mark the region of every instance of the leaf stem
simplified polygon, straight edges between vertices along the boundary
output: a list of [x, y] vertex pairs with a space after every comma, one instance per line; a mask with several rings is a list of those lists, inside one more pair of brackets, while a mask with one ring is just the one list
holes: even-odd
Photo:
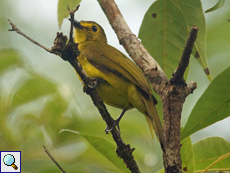
[[230, 152], [220, 157], [207, 167], [202, 173], [205, 173], [206, 172], [213, 166], [217, 163], [230, 156]]

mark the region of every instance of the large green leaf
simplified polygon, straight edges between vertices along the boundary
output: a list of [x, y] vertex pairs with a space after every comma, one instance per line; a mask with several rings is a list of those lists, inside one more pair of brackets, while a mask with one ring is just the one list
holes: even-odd
[[216, 4], [216, 5], [211, 8], [209, 8], [209, 9], [205, 11], [205, 13], [212, 12], [224, 6], [225, 0], [219, 0]]
[[204, 128], [225, 118], [229, 116], [230, 116], [230, 82], [229, 78], [230, 74], [230, 67], [227, 68], [227, 69], [217, 76], [209, 86], [201, 97], [196, 104], [190, 115], [186, 124], [184, 128], [181, 133], [181, 138], [182, 140], [192, 134]]
[[179, 60], [182, 54], [185, 45], [189, 35], [192, 25], [198, 26], [199, 30], [197, 39], [195, 45], [194, 51], [194, 55], [199, 55], [199, 59], [204, 69], [208, 68], [207, 67], [206, 56], [206, 50], [205, 21], [200, 0], [156, 0], [151, 6], [146, 13], [143, 20], [139, 33], [139, 37], [142, 41], [142, 43], [149, 52], [156, 60], [165, 72], [167, 77], [171, 78], [173, 71], [177, 68]]
[[[224, 139], [219, 137], [211, 137], [204, 139], [197, 142], [193, 144], [193, 148], [195, 159], [195, 170], [196, 172], [200, 172], [205, 169], [211, 164], [219, 158], [224, 155], [230, 152], [230, 143], [228, 142]], [[223, 159], [210, 168], [211, 169], [210, 171], [215, 169], [220, 171], [223, 170], [230, 170], [230, 157]]]
[[180, 58], [187, 39], [189, 35], [187, 29], [185, 20], [178, 6], [171, 0], [158, 0], [153, 3], [146, 13], [143, 20], [139, 33], [139, 37], [142, 43], [148, 51], [153, 57], [157, 61], [164, 71], [167, 77], [170, 78], [173, 72], [177, 67]]
[[183, 173], [194, 173], [194, 157], [192, 145], [190, 137], [188, 137], [182, 141], [181, 144], [182, 145], [181, 150], [182, 167]]
[[92, 136], [88, 135], [82, 134], [81, 133], [69, 130], [61, 130], [64, 131], [70, 131], [78, 134], [85, 138], [90, 144], [93, 148], [94, 148], [110, 161], [123, 172], [128, 173], [130, 172], [125, 166], [121, 159], [115, 154], [116, 147], [111, 143], [105, 139], [101, 137]]
[[68, 12], [67, 6], [69, 6], [70, 10], [74, 9], [76, 6], [80, 4], [81, 0], [59, 0], [58, 3], [58, 23], [59, 27], [60, 27], [65, 17], [66, 19], [69, 15], [69, 10]]

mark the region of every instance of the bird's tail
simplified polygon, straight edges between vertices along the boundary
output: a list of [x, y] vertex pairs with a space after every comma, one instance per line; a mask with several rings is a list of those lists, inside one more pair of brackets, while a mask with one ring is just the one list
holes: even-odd
[[150, 130], [153, 138], [154, 138], [154, 130], [155, 132], [157, 137], [161, 145], [162, 150], [164, 151], [164, 141], [162, 127], [157, 111], [153, 102], [152, 99], [150, 99], [142, 98], [142, 100], [146, 107], [145, 117], [146, 117]]

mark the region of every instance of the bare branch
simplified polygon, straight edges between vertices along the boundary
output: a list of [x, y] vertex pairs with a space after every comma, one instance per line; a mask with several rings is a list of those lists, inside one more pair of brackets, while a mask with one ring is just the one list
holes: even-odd
[[184, 81], [183, 76], [187, 67], [188, 67], [189, 62], [191, 53], [192, 53], [192, 49], [195, 41], [197, 37], [198, 28], [195, 26], [193, 26], [190, 32], [190, 35], [188, 39], [182, 55], [178, 65], [177, 69], [173, 74], [173, 78], [170, 79], [171, 84], [176, 85], [186, 85], [185, 80]]
[[71, 24], [70, 29], [69, 42], [73, 43], [73, 31], [74, 17], [74, 13], [79, 9], [80, 5], [79, 5], [74, 8], [76, 9], [71, 10], [68, 5], [67, 7], [69, 11]]
[[33, 43], [40, 47], [49, 52], [57, 55], [60, 56], [57, 52], [53, 52], [51, 49], [47, 48], [39, 43], [28, 36], [26, 35], [17, 28], [16, 25], [11, 22], [10, 19], [6, 19], [10, 22], [9, 23], [12, 27], [13, 28], [8, 30], [10, 31], [14, 31], [26, 38]]
[[66, 173], [63, 169], [58, 163], [48, 150], [43, 144], [43, 146], [44, 150], [50, 158], [56, 165], [63, 173]]

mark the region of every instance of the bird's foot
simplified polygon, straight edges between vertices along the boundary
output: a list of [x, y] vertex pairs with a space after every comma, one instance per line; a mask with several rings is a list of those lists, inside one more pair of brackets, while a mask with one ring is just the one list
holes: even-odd
[[113, 129], [117, 127], [118, 132], [120, 133], [120, 129], [119, 124], [120, 119], [116, 119], [118, 120], [115, 120], [113, 125], [112, 126], [112, 127], [107, 126], [105, 129], [105, 133], [107, 134], [113, 130]]
[[91, 88], [94, 89], [102, 82], [104, 82], [104, 80], [100, 78], [91, 78], [90, 81], [91, 82], [87, 85]]
[[128, 109], [129, 108], [124, 108], [126, 109], [123, 109], [121, 113], [117, 119], [113, 121], [115, 122], [114, 123], [112, 127], [107, 126], [105, 130], [105, 132], [107, 135], [109, 131], [110, 132], [115, 128], [117, 127], [118, 132], [120, 133], [120, 130], [119, 123], [124, 114]]

